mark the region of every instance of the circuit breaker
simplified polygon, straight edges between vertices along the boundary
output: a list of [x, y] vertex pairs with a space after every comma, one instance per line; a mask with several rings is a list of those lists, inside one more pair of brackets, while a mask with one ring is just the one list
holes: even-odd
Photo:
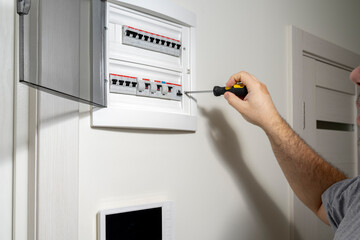
[[107, 4], [107, 46], [106, 55], [108, 77], [107, 92], [107, 108], [93, 108], [92, 113], [92, 127], [108, 127], [154, 129], [185, 130], [196, 131], [196, 103], [182, 92], [195, 88], [195, 15], [190, 12], [167, 1], [113, 1]]

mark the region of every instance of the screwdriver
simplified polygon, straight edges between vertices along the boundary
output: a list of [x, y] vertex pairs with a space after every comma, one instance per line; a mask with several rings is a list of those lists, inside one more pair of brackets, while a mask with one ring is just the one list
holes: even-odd
[[231, 87], [226, 87], [214, 86], [213, 90], [194, 91], [186, 91], [184, 92], [186, 95], [194, 93], [208, 93], [212, 92], [215, 96], [220, 96], [224, 94], [228, 91], [233, 93], [237, 96], [243, 100], [248, 93], [247, 89], [245, 85], [241, 83], [237, 83]]

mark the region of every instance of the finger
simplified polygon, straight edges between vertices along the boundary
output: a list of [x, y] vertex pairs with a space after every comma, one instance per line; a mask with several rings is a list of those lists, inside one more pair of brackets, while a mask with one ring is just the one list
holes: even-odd
[[234, 94], [230, 92], [226, 92], [224, 95], [225, 98], [231, 106], [235, 108], [235, 109], [241, 113], [243, 112], [246, 107], [246, 102], [242, 100]]
[[231, 87], [236, 84], [236, 82], [233, 74], [228, 81], [227, 80], [226, 87]]
[[251, 89], [258, 80], [252, 75], [244, 71], [240, 71], [242, 72], [237, 73], [230, 77], [229, 81], [227, 82], [226, 86], [229, 87], [233, 86], [235, 83], [240, 82], [241, 82], [249, 88]]

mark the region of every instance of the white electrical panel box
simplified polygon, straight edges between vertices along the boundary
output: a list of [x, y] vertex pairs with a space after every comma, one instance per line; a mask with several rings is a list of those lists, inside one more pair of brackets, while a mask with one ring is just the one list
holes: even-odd
[[123, 0], [107, 2], [107, 48], [106, 52], [107, 70], [107, 108], [92, 108], [92, 127], [107, 127], [180, 130], [196, 131], [196, 119], [197, 111], [195, 102], [184, 94], [185, 90], [195, 89], [195, 14], [175, 5], [169, 1], [157, 1]]

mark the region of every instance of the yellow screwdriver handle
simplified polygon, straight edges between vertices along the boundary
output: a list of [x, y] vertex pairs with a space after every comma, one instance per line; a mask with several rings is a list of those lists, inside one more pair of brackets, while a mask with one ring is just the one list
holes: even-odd
[[237, 96], [242, 99], [244, 99], [248, 92], [246, 87], [245, 85], [241, 83], [242, 84], [236, 84], [231, 87], [223, 87], [215, 86], [213, 90], [214, 95], [217, 96], [223, 95], [224, 93], [228, 91], [233, 93]]

